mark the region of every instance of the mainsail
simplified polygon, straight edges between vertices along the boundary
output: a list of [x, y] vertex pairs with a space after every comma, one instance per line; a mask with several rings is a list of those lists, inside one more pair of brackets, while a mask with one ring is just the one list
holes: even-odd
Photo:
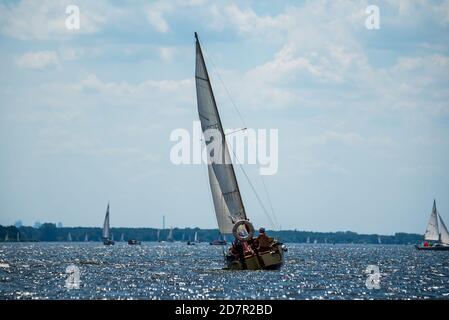
[[440, 221], [440, 232], [441, 230], [440, 238], [440, 242], [443, 244], [449, 245], [449, 233], [442, 219], [441, 215], [438, 214]]
[[439, 235], [438, 220], [437, 213], [436, 204], [435, 200], [434, 200], [432, 212], [428, 223], [424, 237], [425, 240], [432, 241], [438, 241], [439, 239]]
[[103, 229], [103, 238], [105, 239], [109, 239], [110, 235], [110, 231], [109, 214], [109, 205], [108, 203], [106, 215], [104, 220]]
[[72, 237], [70, 231], [67, 236], [67, 241], [70, 242], [72, 241]]
[[167, 241], [173, 241], [173, 230], [171, 227], [169, 233], [167, 237]]
[[[223, 128], [218, 111], [212, 88], [197, 34], [195, 32], [196, 44], [196, 66], [195, 73], [198, 111], [202, 129], [204, 135], [207, 148], [209, 180], [219, 229], [221, 234], [231, 234], [234, 224], [240, 220], [247, 220], [246, 215], [234, 170], [231, 162]], [[221, 142], [221, 144], [212, 143], [213, 140], [218, 138]], [[219, 160], [214, 159], [214, 155], [221, 155]], [[213, 137], [208, 137], [210, 133]]]
[[194, 242], [198, 242], [198, 236], [197, 232], [195, 232], [194, 237]]

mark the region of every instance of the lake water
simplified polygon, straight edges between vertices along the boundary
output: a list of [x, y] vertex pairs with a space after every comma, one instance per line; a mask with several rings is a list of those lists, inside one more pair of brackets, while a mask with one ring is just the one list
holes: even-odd
[[[285, 266], [279, 271], [222, 271], [223, 264], [222, 247], [203, 244], [188, 246], [184, 243], [143, 243], [134, 247], [121, 242], [107, 248], [99, 243], [0, 243], [0, 299], [410, 299], [449, 299], [449, 252], [428, 252], [418, 251], [411, 246], [375, 245], [288, 244]], [[368, 275], [365, 271], [369, 265], [378, 266], [380, 273], [379, 289], [368, 288], [366, 284]], [[79, 288], [67, 289], [66, 279], [70, 276], [65, 272], [69, 265], [79, 269]]]

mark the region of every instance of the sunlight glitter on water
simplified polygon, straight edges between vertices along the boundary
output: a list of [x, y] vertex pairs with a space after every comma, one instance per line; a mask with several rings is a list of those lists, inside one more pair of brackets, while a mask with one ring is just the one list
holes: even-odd
[[[106, 247], [99, 243], [9, 243], [0, 245], [0, 299], [402, 299], [431, 298], [447, 299], [449, 295], [449, 252], [424, 252], [416, 250], [411, 246], [364, 245], [289, 244], [285, 266], [279, 271], [223, 271], [222, 248], [204, 243], [189, 247], [184, 243], [144, 243], [140, 246], [130, 246], [124, 243], [118, 243], [114, 246]], [[368, 265], [377, 265], [380, 271], [380, 289], [369, 289], [366, 285], [367, 275], [365, 271]], [[79, 269], [80, 278], [79, 289], [67, 289], [64, 284], [68, 276], [65, 269], [72, 264]]]

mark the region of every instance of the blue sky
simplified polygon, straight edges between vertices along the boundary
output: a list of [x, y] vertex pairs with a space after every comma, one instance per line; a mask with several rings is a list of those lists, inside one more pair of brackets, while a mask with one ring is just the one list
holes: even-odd
[[[27, 225], [37, 221], [61, 221], [68, 226], [101, 226], [107, 201], [111, 201], [111, 224], [117, 226], [160, 226], [164, 213], [169, 226], [216, 227], [204, 165], [176, 166], [169, 161], [171, 130], [178, 128], [190, 129], [197, 117], [194, 81], [194, 31], [198, 32], [203, 43], [224, 127], [238, 128], [243, 126], [218, 78], [218, 71], [249, 128], [279, 128], [279, 169], [277, 175], [264, 177], [279, 222], [284, 229], [328, 231], [346, 230], [387, 234], [399, 231], [423, 233], [435, 197], [441, 215], [449, 222], [449, 1], [205, 1], [1, 1], [0, 9], [0, 224], [11, 224], [20, 219]], [[237, 168], [237, 174], [248, 215], [256, 226], [270, 226], [247, 182]], [[65, 7], [70, 4], [79, 5], [81, 17], [80, 31], [70, 31], [65, 28]], [[380, 8], [380, 30], [365, 29], [365, 8], [372, 3]], [[256, 166], [245, 166], [254, 184], [268, 207]]]

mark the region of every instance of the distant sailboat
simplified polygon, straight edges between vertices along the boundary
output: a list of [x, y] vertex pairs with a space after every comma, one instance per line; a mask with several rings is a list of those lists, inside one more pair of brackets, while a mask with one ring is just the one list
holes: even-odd
[[67, 240], [68, 242], [72, 242], [72, 237], [70, 231], [67, 236]]
[[173, 234], [173, 228], [170, 228], [169, 235], [168, 233], [167, 240], [168, 242], [172, 242], [174, 241]]
[[381, 238], [382, 237], [378, 236], [378, 244], [382, 244]]
[[315, 239], [314, 242], [314, 244], [317, 244], [317, 239]]
[[5, 235], [5, 239], [4, 240], [5, 242], [9, 241], [9, 235], [7, 232]]
[[89, 240], [87, 232], [85, 235], [84, 242], [88, 242]]
[[199, 233], [195, 232], [194, 237], [194, 241], [195, 243], [199, 243], [200, 241], [198, 239], [198, 234]]
[[160, 229], [158, 229], [157, 232], [157, 241], [160, 242], [161, 242], [160, 235]]
[[210, 242], [210, 245], [226, 245], [227, 243], [225, 237], [225, 236], [220, 234], [218, 239], [214, 240]]
[[[220, 234], [233, 234], [240, 246], [233, 248], [241, 253], [234, 254], [230, 250], [226, 256], [227, 269], [247, 269], [252, 270], [265, 269], [279, 269], [284, 261], [283, 249], [282, 245], [273, 239], [269, 252], [258, 252], [253, 250], [247, 241], [252, 239], [254, 232], [254, 227], [250, 222], [245, 211], [234, 169], [231, 160], [224, 131], [219, 114], [198, 36], [195, 31], [196, 47], [196, 61], [195, 76], [198, 112], [207, 150], [208, 162], [207, 166], [211, 191]], [[216, 155], [220, 159], [215, 159]]]
[[115, 244], [113, 240], [113, 236], [112, 234], [112, 239], [110, 239], [110, 229], [109, 206], [109, 202], [107, 208], [107, 209], [104, 221], [103, 228], [103, 232], [102, 237], [104, 245], [113, 245]]
[[126, 241], [124, 239], [124, 233], [122, 233], [121, 236], [120, 241], [122, 242]]
[[17, 232], [17, 242], [20, 242], [20, 232]]
[[189, 240], [187, 241], [187, 245], [195, 245], [195, 242], [193, 241], [191, 241], [191, 235], [189, 235]]
[[309, 244], [310, 242], [310, 237], [307, 237], [306, 243]]
[[[424, 243], [414, 246], [419, 250], [449, 250], [449, 233], [440, 214], [438, 212], [436, 206], [436, 201], [434, 200], [432, 211], [424, 236]], [[440, 226], [439, 228], [438, 221], [438, 217], [440, 221]]]

